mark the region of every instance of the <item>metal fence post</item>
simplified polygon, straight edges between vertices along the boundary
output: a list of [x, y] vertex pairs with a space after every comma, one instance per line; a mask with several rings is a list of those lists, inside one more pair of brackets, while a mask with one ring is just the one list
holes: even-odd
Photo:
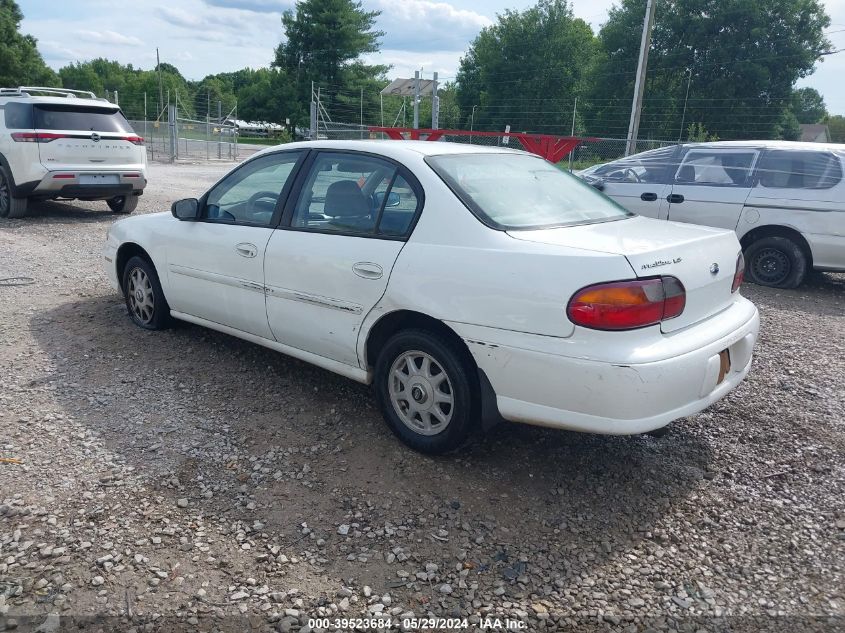
[[218, 124], [219, 128], [218, 153], [218, 159], [222, 159], [222, 140], [223, 132], [222, 109], [222, 102], [218, 99]]
[[170, 162], [174, 162], [177, 156], [176, 115], [176, 105], [168, 105], [168, 127], [169, 133], [170, 155]]

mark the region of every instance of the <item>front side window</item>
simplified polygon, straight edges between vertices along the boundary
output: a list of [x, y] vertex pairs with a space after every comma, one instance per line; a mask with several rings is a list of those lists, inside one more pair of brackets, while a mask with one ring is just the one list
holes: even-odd
[[499, 230], [545, 228], [610, 221], [626, 218], [633, 215], [587, 184], [539, 157], [527, 154], [481, 153], [477, 154], [453, 154], [427, 157], [426, 161], [470, 210], [484, 223]]
[[291, 226], [297, 228], [339, 233], [399, 237], [407, 235], [419, 206], [419, 198], [395, 165], [388, 161], [371, 156], [342, 153], [323, 152], [319, 154], [304, 185], [293, 215]]
[[748, 178], [758, 153], [752, 150], [710, 150], [706, 151], [698, 150], [691, 150], [686, 155], [676, 173], [674, 183], [679, 184], [690, 184], [740, 186], [747, 184]]
[[203, 220], [219, 222], [265, 226], [271, 226], [278, 200], [302, 153], [298, 152], [285, 152], [266, 155], [248, 162], [228, 175], [209, 192], [203, 213]]
[[677, 161], [674, 157], [678, 146], [670, 146], [640, 153], [603, 165], [591, 172], [591, 176], [600, 177], [609, 182], [651, 183], [665, 183], [669, 181], [671, 175], [677, 167]]
[[52, 130], [93, 131], [112, 133], [133, 133], [132, 128], [118, 108], [99, 108], [58, 104], [59, 105], [44, 105], [35, 105], [34, 109], [35, 129]]
[[830, 152], [782, 150], [772, 150], [766, 152], [760, 162], [757, 172], [757, 182], [759, 187], [780, 189], [784, 188], [805, 189], [828, 189], [838, 184], [843, 176], [840, 157]]

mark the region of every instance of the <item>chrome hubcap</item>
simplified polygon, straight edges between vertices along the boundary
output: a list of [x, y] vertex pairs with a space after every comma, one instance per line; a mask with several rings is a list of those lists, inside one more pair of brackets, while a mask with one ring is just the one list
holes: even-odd
[[443, 431], [451, 421], [454, 410], [454, 393], [450, 379], [441, 365], [430, 355], [421, 351], [407, 351], [400, 355], [392, 364], [389, 375], [389, 393], [393, 407], [403, 424], [416, 433], [423, 435], [434, 435]]
[[127, 296], [129, 300], [129, 308], [135, 318], [141, 323], [146, 325], [152, 320], [155, 308], [153, 291], [148, 275], [140, 268], [135, 268], [130, 272], [127, 291]]

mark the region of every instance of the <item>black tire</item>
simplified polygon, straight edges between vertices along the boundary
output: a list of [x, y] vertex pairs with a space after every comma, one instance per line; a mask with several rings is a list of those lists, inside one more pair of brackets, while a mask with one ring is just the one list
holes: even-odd
[[[377, 401], [388, 426], [410, 448], [426, 454], [440, 454], [456, 450], [466, 442], [478, 419], [479, 404], [476, 369], [469, 355], [454, 342], [425, 330], [414, 329], [398, 332], [385, 343], [376, 361], [374, 384]], [[448, 419], [429, 425], [431, 435], [417, 430], [404, 420], [418, 419], [420, 426], [426, 426], [423, 415], [430, 423], [432, 419], [439, 420], [435, 414], [435, 408]], [[407, 362], [414, 362], [418, 371], [426, 364], [425, 355], [430, 359], [430, 372], [434, 378], [431, 382], [422, 373], [411, 376]], [[406, 382], [401, 388], [391, 375], [394, 369], [400, 369], [404, 360], [410, 386]], [[407, 401], [397, 397], [396, 405], [390, 391], [392, 383], [397, 393], [407, 394]], [[437, 402], [436, 392], [441, 399], [451, 397], [452, 404]], [[446, 379], [434, 384], [440, 374], [436, 369], [446, 374]], [[418, 359], [408, 358], [409, 354], [421, 354]], [[411, 406], [421, 408], [428, 407], [426, 411], [412, 410]], [[444, 428], [437, 428], [442, 423]]]
[[808, 259], [801, 247], [789, 238], [773, 236], [760, 239], [752, 243], [745, 251], [744, 255], [746, 263], [746, 275], [749, 280], [756, 284], [764, 286], [787, 289], [796, 288], [803, 282], [806, 276], [808, 267]]
[[131, 214], [137, 207], [139, 199], [139, 196], [131, 195], [120, 196], [107, 200], [107, 204], [112, 211], [117, 214]]
[[0, 218], [22, 218], [26, 216], [27, 212], [28, 200], [25, 198], [15, 198], [12, 194], [12, 181], [7, 171], [4, 167], [0, 166]]
[[[134, 255], [127, 263], [122, 274], [122, 284], [124, 296], [128, 312], [134, 323], [142, 328], [150, 330], [158, 330], [167, 328], [171, 324], [170, 309], [163, 292], [154, 266], [148, 260]], [[143, 295], [138, 294], [139, 289]]]

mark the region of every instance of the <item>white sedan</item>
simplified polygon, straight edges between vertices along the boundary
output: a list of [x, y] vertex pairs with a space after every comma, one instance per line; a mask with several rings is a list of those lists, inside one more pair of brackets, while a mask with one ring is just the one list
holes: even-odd
[[748, 373], [760, 321], [755, 306], [738, 292], [744, 270], [739, 244], [733, 231], [651, 220], [628, 212], [592, 188], [535, 155], [503, 149], [434, 142], [392, 141], [319, 141], [272, 147], [236, 167], [199, 199], [175, 201], [170, 212], [122, 219], [110, 228], [104, 254], [107, 273], [114, 287], [124, 294], [130, 316], [140, 328], [161, 329], [173, 318], [199, 324], [274, 349], [363, 383], [372, 384], [386, 423], [407, 445], [424, 452], [437, 453], [459, 448], [473, 430], [500, 419], [603, 434], [636, 434], [660, 429], [675, 419], [700, 411], [735, 388]]

